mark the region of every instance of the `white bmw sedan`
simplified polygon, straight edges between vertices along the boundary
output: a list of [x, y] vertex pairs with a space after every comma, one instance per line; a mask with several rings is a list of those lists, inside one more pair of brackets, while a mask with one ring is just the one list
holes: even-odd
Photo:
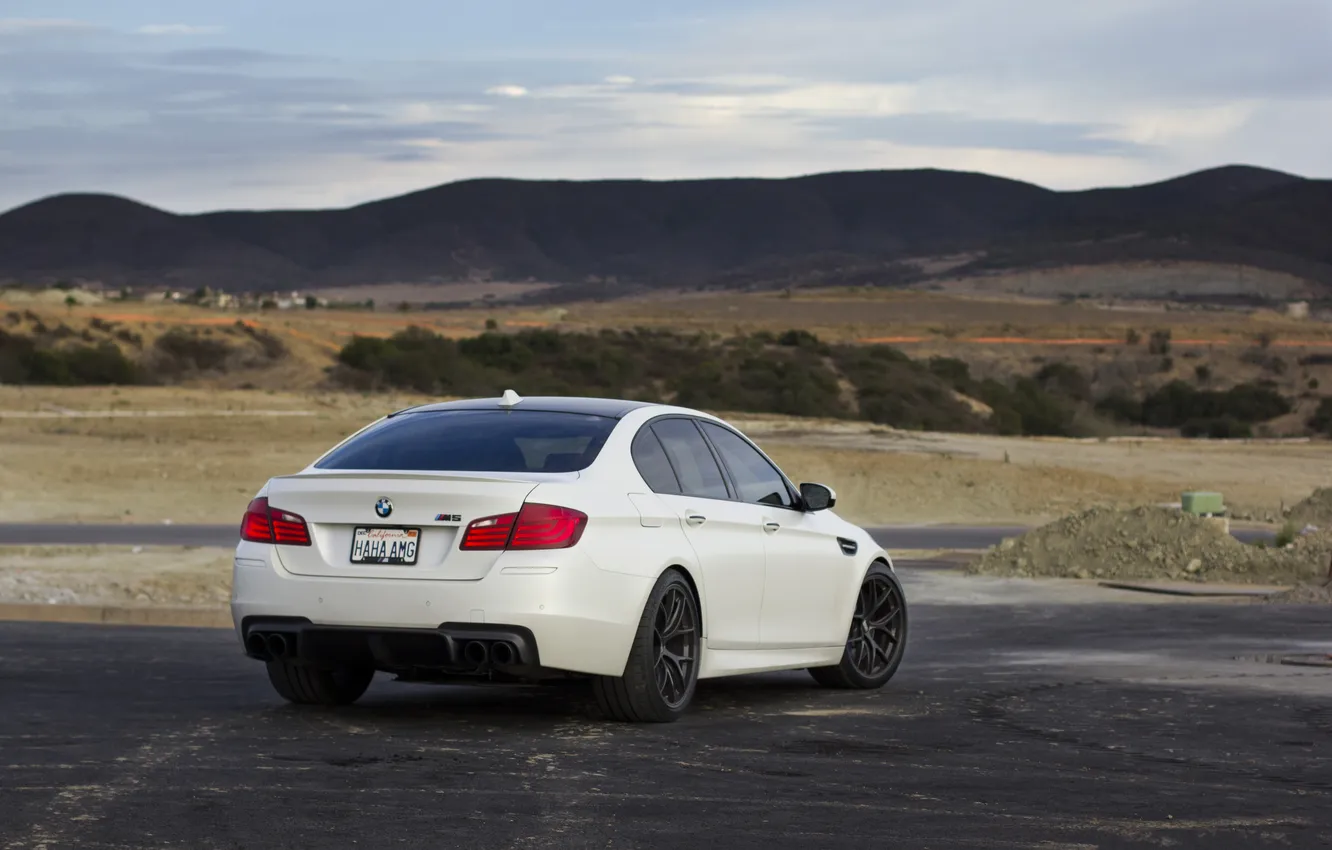
[[570, 677], [590, 678], [599, 706], [610, 717], [632, 721], [671, 721], [688, 708], [700, 678], [802, 668], [828, 688], [878, 688], [894, 676], [908, 637], [905, 597], [889, 557], [866, 532], [833, 514], [834, 493], [822, 484], [794, 484], [749, 439], [716, 417], [681, 407], [591, 398], [520, 398], [510, 390], [501, 398], [432, 404], [393, 413], [358, 431], [297, 474], [272, 478], [246, 508], [234, 561], [232, 616], [246, 655], [264, 662], [276, 693], [294, 703], [346, 704], [362, 696], [377, 670], [419, 682], [527, 682]]

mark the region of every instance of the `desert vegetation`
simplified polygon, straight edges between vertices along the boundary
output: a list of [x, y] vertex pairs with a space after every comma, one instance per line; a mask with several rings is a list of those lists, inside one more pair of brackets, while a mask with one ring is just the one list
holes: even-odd
[[418, 327], [385, 338], [357, 337], [341, 350], [333, 380], [347, 387], [365, 390], [391, 388], [440, 395], [489, 395], [511, 385], [526, 394], [610, 395], [734, 411], [863, 420], [904, 429], [1048, 436], [1082, 436], [1118, 426], [1181, 431], [1185, 435], [1217, 438], [1250, 436], [1253, 425], [1290, 413], [1293, 405], [1268, 383], [1243, 383], [1225, 390], [1201, 389], [1179, 380], [1139, 397], [1120, 389], [1099, 398], [1090, 375], [1064, 361], [1046, 363], [1030, 374], [977, 378], [963, 360], [945, 357], [915, 359], [888, 345], [831, 344], [806, 331], [765, 332], [727, 337], [649, 330], [573, 333], [537, 329], [509, 334], [491, 332], [455, 341]]
[[275, 335], [242, 322], [216, 328], [171, 327], [147, 346], [140, 334], [95, 316], [80, 332], [61, 322], [51, 326], [34, 313], [8, 313], [6, 323], [12, 328], [23, 325], [23, 331], [0, 329], [0, 383], [80, 386], [172, 383], [186, 376], [265, 367], [281, 360], [287, 356], [287, 346]]

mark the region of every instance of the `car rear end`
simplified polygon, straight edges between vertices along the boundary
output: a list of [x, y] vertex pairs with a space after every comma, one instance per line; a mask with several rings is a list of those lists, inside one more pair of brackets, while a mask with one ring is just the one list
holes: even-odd
[[610, 417], [547, 411], [449, 409], [445, 406], [392, 416], [359, 433], [299, 474], [272, 479], [246, 510], [235, 558], [232, 610], [239, 636], [249, 656], [268, 661], [284, 659], [306, 664], [367, 663], [409, 678], [511, 674], [540, 675], [552, 670], [619, 676], [649, 584], [643, 578], [600, 570], [579, 544], [585, 534], [597, 534], [596, 497], [578, 488], [579, 471], [592, 462], [617, 422]]

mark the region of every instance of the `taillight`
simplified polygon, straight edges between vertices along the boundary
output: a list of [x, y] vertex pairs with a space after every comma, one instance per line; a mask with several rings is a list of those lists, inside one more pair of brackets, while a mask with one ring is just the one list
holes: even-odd
[[266, 497], [253, 499], [247, 507], [241, 526], [241, 538], [246, 541], [299, 546], [311, 546], [311, 540], [306, 522], [301, 516], [270, 505]]
[[567, 508], [541, 504], [525, 504], [519, 514], [507, 548], [523, 550], [569, 548], [577, 543], [589, 518], [582, 512]]
[[464, 550], [501, 550], [505, 548], [511, 534], [517, 514], [511, 513], [474, 520], [466, 529], [460, 548]]
[[587, 515], [574, 509], [542, 504], [525, 504], [519, 512], [488, 517], [473, 521], [466, 530], [459, 548], [466, 550], [536, 550], [570, 548], [577, 543], [587, 523]]
[[273, 543], [272, 529], [269, 517], [268, 499], [261, 497], [253, 500], [249, 503], [243, 518], [240, 535], [243, 540], [254, 542]]

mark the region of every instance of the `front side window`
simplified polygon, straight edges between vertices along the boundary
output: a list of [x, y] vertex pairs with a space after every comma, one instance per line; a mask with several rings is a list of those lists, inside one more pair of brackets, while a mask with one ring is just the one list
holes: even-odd
[[485, 410], [440, 410], [403, 413], [378, 423], [317, 462], [316, 468], [335, 470], [507, 472], [569, 472], [585, 469], [596, 457], [618, 421], [607, 417], [562, 412]]
[[651, 429], [657, 436], [677, 476], [682, 494], [708, 498], [727, 499], [729, 495], [724, 478], [708, 445], [692, 421], [685, 419], [664, 419], [652, 424]]
[[738, 499], [746, 502], [791, 508], [795, 507], [795, 502], [783, 477], [768, 460], [743, 438], [730, 430], [709, 422], [702, 422], [701, 426], [721, 456], [738, 491]]

